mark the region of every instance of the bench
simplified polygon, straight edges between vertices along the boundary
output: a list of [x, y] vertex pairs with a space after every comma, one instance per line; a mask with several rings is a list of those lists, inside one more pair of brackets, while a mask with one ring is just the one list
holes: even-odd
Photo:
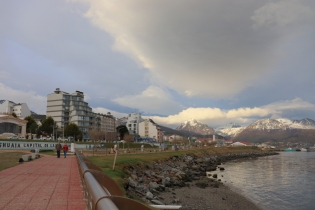
[[32, 155], [30, 154], [24, 154], [26, 155], [22, 155], [22, 158], [24, 162], [31, 160], [32, 160]]
[[24, 162], [29, 161], [33, 159], [36, 159], [40, 157], [41, 156], [37, 153], [30, 153], [32, 154], [28, 154], [22, 155], [22, 158]]

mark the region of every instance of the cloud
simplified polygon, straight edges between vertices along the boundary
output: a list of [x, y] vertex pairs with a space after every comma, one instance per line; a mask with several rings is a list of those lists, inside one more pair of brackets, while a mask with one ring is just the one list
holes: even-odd
[[314, 9], [310, 8], [309, 5], [303, 5], [302, 2], [304, 1], [289, 0], [284, 1], [280, 1], [275, 3], [272, 2], [268, 3], [255, 11], [253, 16], [251, 18], [255, 21], [254, 28], [267, 27], [284, 27], [288, 25], [297, 24], [305, 22], [309, 22], [314, 20], [314, 13], [315, 15]]
[[37, 113], [38, 114], [46, 114], [46, 109], [47, 97], [45, 96], [38, 95], [36, 92], [32, 91], [25, 92], [25, 91], [16, 90], [4, 85], [5, 84], [0, 83], [0, 91], [1, 99], [4, 100], [8, 100], [12, 101], [16, 103], [25, 103], [28, 105], [29, 109]]
[[254, 108], [247, 107], [235, 109], [227, 110], [222, 110], [218, 108], [213, 108], [209, 107], [203, 108], [188, 108], [182, 111], [177, 114], [168, 116], [169, 117], [150, 116], [153, 120], [162, 125], [168, 125], [172, 127], [176, 127], [185, 121], [192, 118], [207, 124], [207, 125], [215, 127], [223, 125], [232, 122], [238, 123], [246, 126], [258, 119], [267, 118], [275, 118], [286, 117], [290, 118], [291, 117], [289, 112], [297, 112], [306, 111], [310, 115], [315, 115], [315, 104], [312, 104], [299, 98], [293, 100], [281, 101], [274, 103], [269, 104], [261, 107], [252, 107]]
[[164, 0], [156, 1], [136, 0], [124, 1], [110, 0], [106, 1], [90, 0], [83, 1], [90, 6], [84, 15], [95, 26], [109, 33], [115, 40], [113, 49], [124, 53], [135, 60], [138, 64], [146, 68], [150, 71], [151, 80], [157, 84], [162, 85], [174, 90], [183, 95], [190, 97], [230, 98], [248, 87], [253, 86], [258, 79], [272, 70], [283, 58], [278, 49], [285, 45], [285, 41], [277, 42], [285, 35], [266, 30], [254, 30], [253, 25], [257, 27], [274, 23], [284, 25], [298, 21], [300, 25], [308, 24], [303, 20], [311, 18], [313, 8], [308, 9], [295, 1], [263, 4], [264, 2], [256, 1], [248, 2], [247, 0], [233, 1], [224, 0], [220, 1], [172, 1]]
[[162, 114], [162, 113], [166, 115], [176, 112], [177, 112], [182, 109], [182, 107], [179, 103], [175, 102], [170, 93], [167, 91], [159, 87], [155, 86], [150, 86], [140, 94], [138, 95], [133, 95], [125, 96], [113, 99], [113, 101], [121, 105], [126, 106], [132, 108], [141, 110], [147, 113]]

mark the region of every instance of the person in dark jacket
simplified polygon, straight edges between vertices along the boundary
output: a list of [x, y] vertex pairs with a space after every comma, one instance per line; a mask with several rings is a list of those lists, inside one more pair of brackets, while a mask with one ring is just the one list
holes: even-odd
[[60, 158], [60, 152], [62, 149], [62, 144], [61, 146], [60, 141], [58, 141], [58, 142], [55, 146], [55, 148], [57, 152], [57, 158]]

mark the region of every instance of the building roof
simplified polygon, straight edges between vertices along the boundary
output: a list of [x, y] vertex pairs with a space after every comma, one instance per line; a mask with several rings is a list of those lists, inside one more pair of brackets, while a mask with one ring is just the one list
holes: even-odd
[[[5, 103], [3, 102], [7, 101], [9, 100], [0, 100], [0, 104]], [[8, 102], [15, 104], [17, 104], [15, 102], [11, 101]]]
[[13, 117], [12, 115], [0, 115], [0, 119], [11, 119], [21, 122], [27, 123], [29, 121], [22, 119]]

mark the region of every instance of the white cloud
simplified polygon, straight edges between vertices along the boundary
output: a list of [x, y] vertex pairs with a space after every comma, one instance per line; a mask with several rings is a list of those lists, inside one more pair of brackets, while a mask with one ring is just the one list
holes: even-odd
[[27, 92], [13, 89], [1, 83], [0, 84], [0, 95], [2, 100], [8, 100], [12, 101], [16, 103], [25, 103], [28, 105], [29, 109], [37, 113], [38, 114], [46, 114], [46, 112], [47, 96], [42, 96], [33, 91], [29, 91]]
[[142, 110], [147, 113], [162, 114], [163, 114], [167, 115], [172, 113], [177, 112], [182, 109], [182, 106], [173, 100], [171, 94], [167, 91], [162, 89], [162, 88], [155, 86], [150, 86], [140, 94], [138, 95], [125, 96], [114, 99], [112, 100], [115, 102], [123, 106], [124, 106], [137, 109]]
[[200, 121], [214, 127], [226, 124], [231, 122], [235, 122], [244, 125], [248, 125], [256, 120], [263, 118], [267, 118], [271, 117], [273, 118], [286, 117], [287, 111], [306, 111], [315, 114], [315, 105], [303, 100], [299, 98], [295, 98], [297, 99], [285, 101], [281, 101], [264, 106], [260, 107], [252, 107], [254, 108], [247, 107], [235, 109], [227, 110], [222, 110], [218, 108], [213, 108], [209, 107], [205, 108], [189, 108], [182, 111], [175, 115], [171, 115], [167, 117], [149, 116], [155, 121], [163, 125], [169, 125], [175, 127], [187, 120], [192, 118]]
[[309, 22], [314, 20], [314, 8], [309, 8], [311, 7], [302, 4], [302, 1], [291, 0], [281, 1], [275, 3], [271, 2], [268, 3], [255, 11], [253, 16], [251, 18], [255, 21], [254, 28], [267, 27], [283, 27], [292, 24], [297, 24], [305, 21]]

